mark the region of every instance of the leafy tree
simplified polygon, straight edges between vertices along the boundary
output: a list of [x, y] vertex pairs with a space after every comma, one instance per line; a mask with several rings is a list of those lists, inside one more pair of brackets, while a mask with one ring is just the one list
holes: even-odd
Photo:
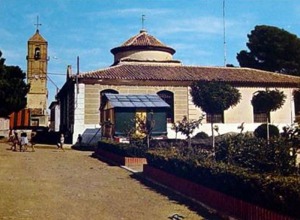
[[25, 108], [27, 103], [26, 96], [29, 90], [29, 85], [26, 84], [24, 80], [25, 78], [25, 73], [17, 66], [7, 66], [4, 64], [5, 60], [2, 56], [1, 50], [0, 52], [0, 117], [7, 117], [13, 112], [15, 112]]
[[255, 92], [251, 102], [256, 111], [260, 113], [267, 113], [268, 115], [268, 120], [270, 120], [269, 115], [269, 114], [271, 111], [275, 111], [280, 108], [281, 108], [285, 101], [286, 97], [286, 95], [282, 92], [276, 89], [275, 90], [271, 90], [265, 89], [267, 90], [262, 90]]
[[[193, 102], [196, 106], [201, 108], [205, 112], [212, 115], [212, 119], [215, 116], [213, 115], [221, 113], [229, 108], [238, 104], [241, 98], [241, 94], [237, 89], [226, 83], [221, 81], [213, 81], [207, 82], [200, 81], [194, 82], [191, 86], [190, 94], [191, 94]], [[215, 148], [215, 144], [213, 120], [211, 120], [211, 127], [213, 144], [213, 151]]]
[[175, 131], [177, 137], [177, 132], [179, 132], [186, 136], [188, 140], [188, 147], [191, 147], [191, 136], [196, 128], [198, 128], [202, 121], [204, 117], [204, 115], [203, 115], [197, 120], [188, 120], [186, 116], [183, 117], [182, 121], [178, 121], [177, 123], [173, 124], [173, 127], [172, 127]]
[[297, 36], [286, 31], [272, 26], [261, 25], [254, 28], [248, 36], [249, 42], [248, 40], [247, 46], [250, 51], [242, 50], [237, 55], [237, 59], [241, 67], [246, 67], [276, 72], [292, 75], [300, 76], [300, 40]]
[[269, 127], [268, 125], [270, 121], [270, 113], [271, 111], [275, 111], [280, 108], [281, 108], [285, 101], [286, 97], [286, 95], [282, 92], [276, 89], [274, 90], [270, 90], [266, 89], [266, 90], [257, 91], [254, 95], [251, 101], [252, 104], [256, 112], [261, 113], [266, 113], [267, 115], [267, 139], [269, 142]]

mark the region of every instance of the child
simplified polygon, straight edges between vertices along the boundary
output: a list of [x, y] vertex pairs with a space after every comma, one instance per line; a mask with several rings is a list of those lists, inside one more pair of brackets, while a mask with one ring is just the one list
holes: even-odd
[[64, 138], [65, 139], [63, 134], [61, 134], [61, 135], [58, 145], [57, 143], [58, 148], [63, 150], [64, 152], [63, 146], [64, 142]]
[[20, 153], [21, 151], [25, 152], [27, 149], [28, 141], [27, 134], [26, 132], [22, 132], [21, 134], [20, 149]]
[[9, 134], [9, 138], [8, 142], [10, 142], [11, 146], [11, 150], [13, 150], [14, 140], [14, 130], [10, 130]]
[[16, 132], [14, 132], [13, 142], [12, 149], [14, 151], [18, 150], [17, 149], [17, 145], [19, 144], [19, 140], [18, 133]]

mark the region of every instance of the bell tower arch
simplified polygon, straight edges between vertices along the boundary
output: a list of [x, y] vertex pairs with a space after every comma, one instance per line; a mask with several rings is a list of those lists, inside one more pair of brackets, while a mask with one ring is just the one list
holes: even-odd
[[47, 84], [47, 73], [48, 57], [48, 53], [47, 49], [48, 45], [47, 41], [40, 35], [38, 27], [40, 25], [37, 18], [37, 25], [36, 33], [28, 40], [27, 59], [27, 81], [30, 85], [30, 90], [27, 96], [27, 106], [31, 111], [31, 126], [48, 126], [47, 101], [48, 97]]

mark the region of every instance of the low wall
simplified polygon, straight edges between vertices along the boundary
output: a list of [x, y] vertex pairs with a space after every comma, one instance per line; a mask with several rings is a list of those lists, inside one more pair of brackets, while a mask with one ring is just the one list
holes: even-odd
[[147, 162], [146, 158], [129, 157], [125, 157], [118, 155], [112, 153], [101, 149], [97, 149], [95, 153], [97, 154], [95, 155], [102, 157], [118, 164], [119, 165], [125, 166], [137, 171], [142, 171], [143, 169], [143, 165], [146, 164], [147, 164]]
[[212, 208], [225, 215], [234, 217], [238, 219], [249, 220], [292, 220], [293, 218], [279, 214], [274, 212], [251, 204], [216, 191], [184, 179], [180, 178], [176, 176], [155, 168], [148, 165], [144, 165], [143, 170], [143, 174], [153, 180], [175, 190], [208, 206]]

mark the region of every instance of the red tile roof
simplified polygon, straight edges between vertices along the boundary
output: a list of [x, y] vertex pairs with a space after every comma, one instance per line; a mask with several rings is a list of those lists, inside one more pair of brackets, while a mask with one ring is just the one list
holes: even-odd
[[122, 50], [129, 50], [135, 48], [139, 48], [146, 49], [144, 48], [159, 49], [166, 50], [171, 53], [174, 54], [175, 52], [175, 50], [165, 45], [156, 38], [148, 34], [145, 30], [141, 30], [140, 33], [134, 36], [129, 39], [124, 43], [120, 46], [112, 49], [111, 52], [114, 54]]
[[233, 67], [210, 67], [188, 66], [181, 66], [141, 64], [121, 64], [104, 69], [79, 74], [79, 79], [100, 80], [98, 79], [125, 80], [135, 80], [166, 81], [164, 82], [173, 81], [196, 81], [200, 80], [205, 81], [219, 80], [231, 83], [244, 84], [242, 85], [253, 84], [266, 84], [271, 85], [273, 84], [277, 86], [292, 86], [294, 87], [300, 85], [300, 77], [286, 75], [254, 69]]
[[159, 46], [163, 47], [167, 46], [165, 45], [157, 39], [154, 37], [150, 35], [145, 31], [141, 31], [138, 35], [134, 36], [129, 39], [124, 43], [120, 46], [154, 46]]

